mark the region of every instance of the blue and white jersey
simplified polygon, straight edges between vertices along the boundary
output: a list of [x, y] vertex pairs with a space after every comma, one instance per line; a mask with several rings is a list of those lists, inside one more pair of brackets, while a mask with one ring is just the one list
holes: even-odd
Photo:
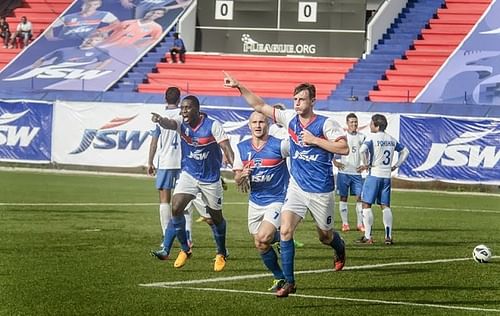
[[250, 201], [260, 206], [265, 206], [275, 202], [284, 202], [289, 180], [289, 175], [286, 163], [286, 158], [289, 154], [288, 140], [281, 140], [270, 135], [267, 141], [261, 148], [256, 148], [252, 143], [252, 138], [241, 142], [237, 146], [239, 152], [235, 156], [233, 170], [241, 170], [246, 166], [251, 167], [250, 184], [251, 188], [250, 197]]
[[136, 2], [135, 18], [139, 19], [145, 16], [145, 14], [153, 9], [161, 8], [172, 5], [177, 4], [177, 0], [139, 0], [134, 2]]
[[401, 152], [405, 147], [394, 138], [385, 132], [379, 132], [375, 133], [371, 133], [366, 139], [360, 149], [361, 153], [368, 152], [369, 156], [369, 167], [370, 165], [369, 175], [382, 178], [390, 178], [393, 159], [395, 151]]
[[[176, 131], [162, 128], [157, 124], [154, 129], [150, 132], [151, 136], [158, 139], [157, 148], [154, 159], [154, 164], [157, 169], [181, 169], [181, 146], [180, 135]], [[180, 117], [179, 113], [180, 109], [167, 109], [166, 114], [163, 116], [173, 119]]]
[[301, 133], [305, 128], [315, 136], [329, 140], [334, 141], [345, 138], [345, 134], [339, 123], [333, 119], [320, 115], [315, 115], [305, 127], [300, 121], [298, 115], [294, 112], [274, 109], [274, 118], [276, 122], [287, 127], [290, 140], [291, 174], [293, 178], [302, 190], [306, 192], [319, 193], [326, 193], [334, 190], [333, 160], [334, 154], [317, 146], [310, 146], [303, 143], [301, 137]]
[[226, 134], [223, 129], [221, 124], [207, 117], [206, 114], [202, 114], [202, 118], [199, 124], [194, 128], [183, 122], [181, 117], [177, 118], [177, 130], [181, 138], [182, 155], [181, 168], [195, 179], [205, 183], [213, 183], [219, 181], [220, 177], [220, 171], [222, 160], [222, 152], [219, 143], [228, 139]]
[[57, 37], [69, 39], [81, 39], [85, 38], [96, 30], [102, 22], [103, 23], [110, 24], [119, 20], [111, 12], [103, 11], [96, 11], [95, 13], [89, 16], [84, 16], [80, 13], [69, 14], [61, 18], [56, 20], [52, 26], [53, 29], [62, 25], [63, 27]]
[[344, 169], [337, 171], [341, 173], [353, 175], [357, 175], [362, 174], [356, 170], [361, 164], [361, 159], [360, 148], [364, 141], [366, 137], [364, 134], [358, 132], [352, 133], [354, 134], [348, 133], [346, 134], [348, 147], [349, 147], [349, 155], [340, 155], [340, 162], [344, 165]]

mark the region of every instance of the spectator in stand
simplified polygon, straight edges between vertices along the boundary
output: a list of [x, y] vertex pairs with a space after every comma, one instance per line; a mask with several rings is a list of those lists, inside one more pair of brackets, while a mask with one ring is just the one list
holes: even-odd
[[8, 46], [11, 34], [10, 32], [9, 25], [6, 21], [6, 19], [5, 17], [1, 17], [0, 20], [0, 36], [3, 40], [4, 46], [2, 47], [7, 48]]
[[14, 48], [14, 44], [17, 39], [18, 38], [23, 40], [24, 47], [26, 47], [31, 39], [32, 39], [32, 23], [28, 20], [26, 16], [22, 16], [20, 22], [17, 26], [15, 35], [12, 38], [11, 43], [8, 48]]
[[176, 55], [179, 55], [179, 63], [182, 63], [181, 64], [185, 62], [185, 53], [186, 51], [185, 46], [183, 40], [179, 37], [179, 33], [175, 32], [173, 36], [174, 40], [173, 45], [170, 50], [171, 59], [170, 63], [176, 63], [177, 59]]

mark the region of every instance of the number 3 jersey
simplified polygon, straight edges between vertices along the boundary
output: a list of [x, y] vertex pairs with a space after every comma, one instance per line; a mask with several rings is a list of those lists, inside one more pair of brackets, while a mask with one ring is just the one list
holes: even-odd
[[363, 153], [368, 151], [369, 155], [369, 167], [370, 165], [369, 175], [381, 178], [390, 178], [394, 151], [401, 152], [405, 147], [394, 138], [385, 132], [370, 133], [359, 150]]
[[245, 167], [251, 167], [252, 171], [250, 177], [251, 192], [249, 197], [250, 201], [260, 206], [264, 206], [274, 202], [284, 202], [289, 180], [289, 175], [286, 162], [286, 158], [289, 154], [288, 140], [281, 140], [269, 135], [267, 142], [258, 149], [252, 143], [252, 139], [245, 140], [237, 145], [239, 153], [235, 155], [233, 170], [241, 170]]
[[[174, 130], [170, 130], [162, 128], [158, 125], [150, 133], [153, 138], [158, 138], [157, 148], [154, 159], [154, 164], [157, 169], [181, 169], [181, 156], [180, 135]], [[166, 117], [173, 119], [180, 117], [179, 113], [180, 109], [168, 109], [165, 114]]]

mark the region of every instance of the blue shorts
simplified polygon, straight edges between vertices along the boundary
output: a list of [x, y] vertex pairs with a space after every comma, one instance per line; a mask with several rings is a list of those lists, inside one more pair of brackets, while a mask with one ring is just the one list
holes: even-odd
[[337, 173], [337, 189], [339, 192], [339, 196], [346, 197], [350, 195], [355, 196], [360, 196], [362, 191], [363, 185], [363, 179], [361, 175], [356, 175], [341, 173]]
[[171, 189], [175, 188], [176, 183], [178, 179], [180, 173], [180, 169], [158, 169], [157, 171], [156, 182], [156, 188], [160, 190], [161, 189]]
[[380, 205], [385, 205], [390, 206], [391, 182], [391, 178], [382, 178], [371, 176], [370, 175], [365, 179], [362, 191], [361, 198], [362, 202], [370, 204], [374, 204], [375, 202]]

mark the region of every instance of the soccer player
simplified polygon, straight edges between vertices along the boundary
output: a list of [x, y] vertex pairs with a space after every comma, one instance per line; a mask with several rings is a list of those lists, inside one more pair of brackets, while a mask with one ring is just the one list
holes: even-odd
[[[363, 211], [363, 222], [365, 231], [359, 242], [365, 244], [373, 244], [372, 234], [372, 227], [374, 218], [371, 207], [374, 202], [380, 205], [383, 213], [383, 221], [385, 229], [385, 244], [389, 245], [393, 244], [392, 233], [393, 216], [390, 206], [391, 184], [391, 172], [398, 168], [407, 158], [409, 154], [409, 150], [394, 138], [385, 132], [388, 124], [385, 116], [380, 114], [376, 114], [372, 116], [370, 125], [371, 133], [366, 139], [360, 149], [362, 155], [363, 165], [359, 170], [369, 170], [369, 173], [364, 183], [361, 196]], [[392, 165], [395, 150], [399, 153], [398, 161]], [[369, 157], [369, 163], [366, 162]]]
[[193, 0], [120, 0], [123, 7], [128, 8], [135, 8], [135, 18], [139, 19], [146, 15], [144, 14], [153, 8], [157, 8], [161, 7], [167, 10], [171, 10], [179, 8], [184, 8], [188, 6]]
[[[95, 31], [101, 23], [110, 24], [118, 22], [117, 17], [111, 13], [106, 11], [99, 11], [98, 9], [102, 4], [102, 0], [84, 0], [82, 7], [80, 12], [66, 15], [61, 18], [56, 20], [51, 27], [47, 30], [46, 35], [47, 39], [51, 40], [62, 39], [72, 39], [81, 40]], [[63, 26], [57, 38], [54, 34], [54, 29], [61, 26]]]
[[319, 239], [323, 244], [328, 245], [334, 249], [334, 271], [340, 271], [345, 265], [345, 245], [339, 234], [332, 229], [334, 200], [333, 154], [348, 154], [348, 147], [343, 130], [335, 120], [314, 113], [314, 107], [316, 92], [314, 85], [307, 83], [299, 84], [294, 91], [294, 108], [296, 113], [276, 109], [265, 103], [263, 99], [253, 93], [226, 72], [225, 76], [224, 83], [227, 87], [237, 88], [245, 99], [254, 109], [288, 128], [290, 143], [291, 169], [291, 177], [281, 215], [280, 242], [282, 266], [286, 281], [285, 285], [276, 292], [276, 297], [286, 297], [291, 293], [295, 293], [296, 289], [294, 274], [294, 263], [295, 249], [293, 241], [293, 236], [299, 222], [305, 217], [308, 209], [316, 223]]
[[187, 242], [187, 237], [185, 227], [185, 219], [182, 213], [186, 207], [196, 196], [200, 192], [205, 203], [207, 211], [210, 215], [213, 223], [211, 226], [216, 244], [217, 250], [214, 265], [214, 271], [218, 272], [223, 270], [226, 264], [227, 251], [226, 246], [226, 222], [223, 216], [222, 209], [223, 188], [220, 179], [220, 170], [222, 162], [222, 149], [229, 164], [233, 165], [234, 157], [228, 138], [223, 129], [221, 124], [201, 112], [199, 100], [195, 96], [189, 95], [181, 101], [181, 117], [172, 119], [163, 117], [156, 113], [152, 113], [152, 121], [167, 129], [175, 130], [180, 134], [182, 150], [182, 169], [172, 200], [172, 221], [176, 231], [176, 235], [181, 245], [181, 250], [174, 264], [175, 269], [183, 267], [191, 254], [191, 250]]
[[286, 163], [286, 158], [289, 154], [289, 145], [288, 140], [281, 140], [268, 134], [269, 123], [267, 117], [260, 113], [254, 111], [249, 117], [249, 127], [251, 131], [251, 138], [241, 142], [237, 145], [238, 151], [235, 156], [233, 169], [235, 173], [235, 183], [245, 192], [249, 182], [250, 190], [248, 212], [248, 228], [254, 239], [255, 246], [259, 252], [264, 264], [272, 273], [274, 277], [273, 284], [269, 290], [275, 292], [281, 288], [285, 282], [283, 272], [278, 262], [278, 257], [272, 246], [274, 242], [279, 241], [280, 214], [289, 180], [289, 175]]
[[337, 189], [340, 195], [339, 210], [341, 216], [342, 224], [341, 231], [346, 232], [350, 230], [348, 219], [348, 204], [347, 202], [349, 194], [357, 196], [356, 208], [357, 220], [357, 231], [364, 231], [364, 228], [362, 220], [362, 215], [361, 192], [363, 183], [363, 179], [361, 173], [358, 169], [361, 164], [360, 153], [359, 149], [365, 139], [365, 135], [357, 131], [358, 127], [358, 118], [354, 113], [350, 113], [346, 116], [347, 132], [347, 143], [349, 147], [349, 155], [344, 156], [340, 156], [340, 162], [336, 159], [332, 161], [338, 169], [337, 180]]
[[[162, 129], [157, 124], [155, 128], [151, 133], [152, 137], [149, 150], [147, 174], [151, 176], [156, 175], [156, 188], [158, 189], [160, 202], [159, 209], [161, 229], [164, 236], [161, 249], [151, 253], [162, 261], [168, 259], [169, 255], [176, 233], [171, 220], [172, 213], [171, 202], [171, 193], [180, 174], [181, 162], [181, 152], [179, 135], [174, 131]], [[167, 117], [171, 118], [179, 116], [179, 107], [181, 92], [177, 87], [168, 87], [165, 94]], [[192, 211], [189, 207], [185, 212], [186, 226], [186, 230], [188, 237], [188, 244], [192, 245], [192, 224], [191, 215]]]

